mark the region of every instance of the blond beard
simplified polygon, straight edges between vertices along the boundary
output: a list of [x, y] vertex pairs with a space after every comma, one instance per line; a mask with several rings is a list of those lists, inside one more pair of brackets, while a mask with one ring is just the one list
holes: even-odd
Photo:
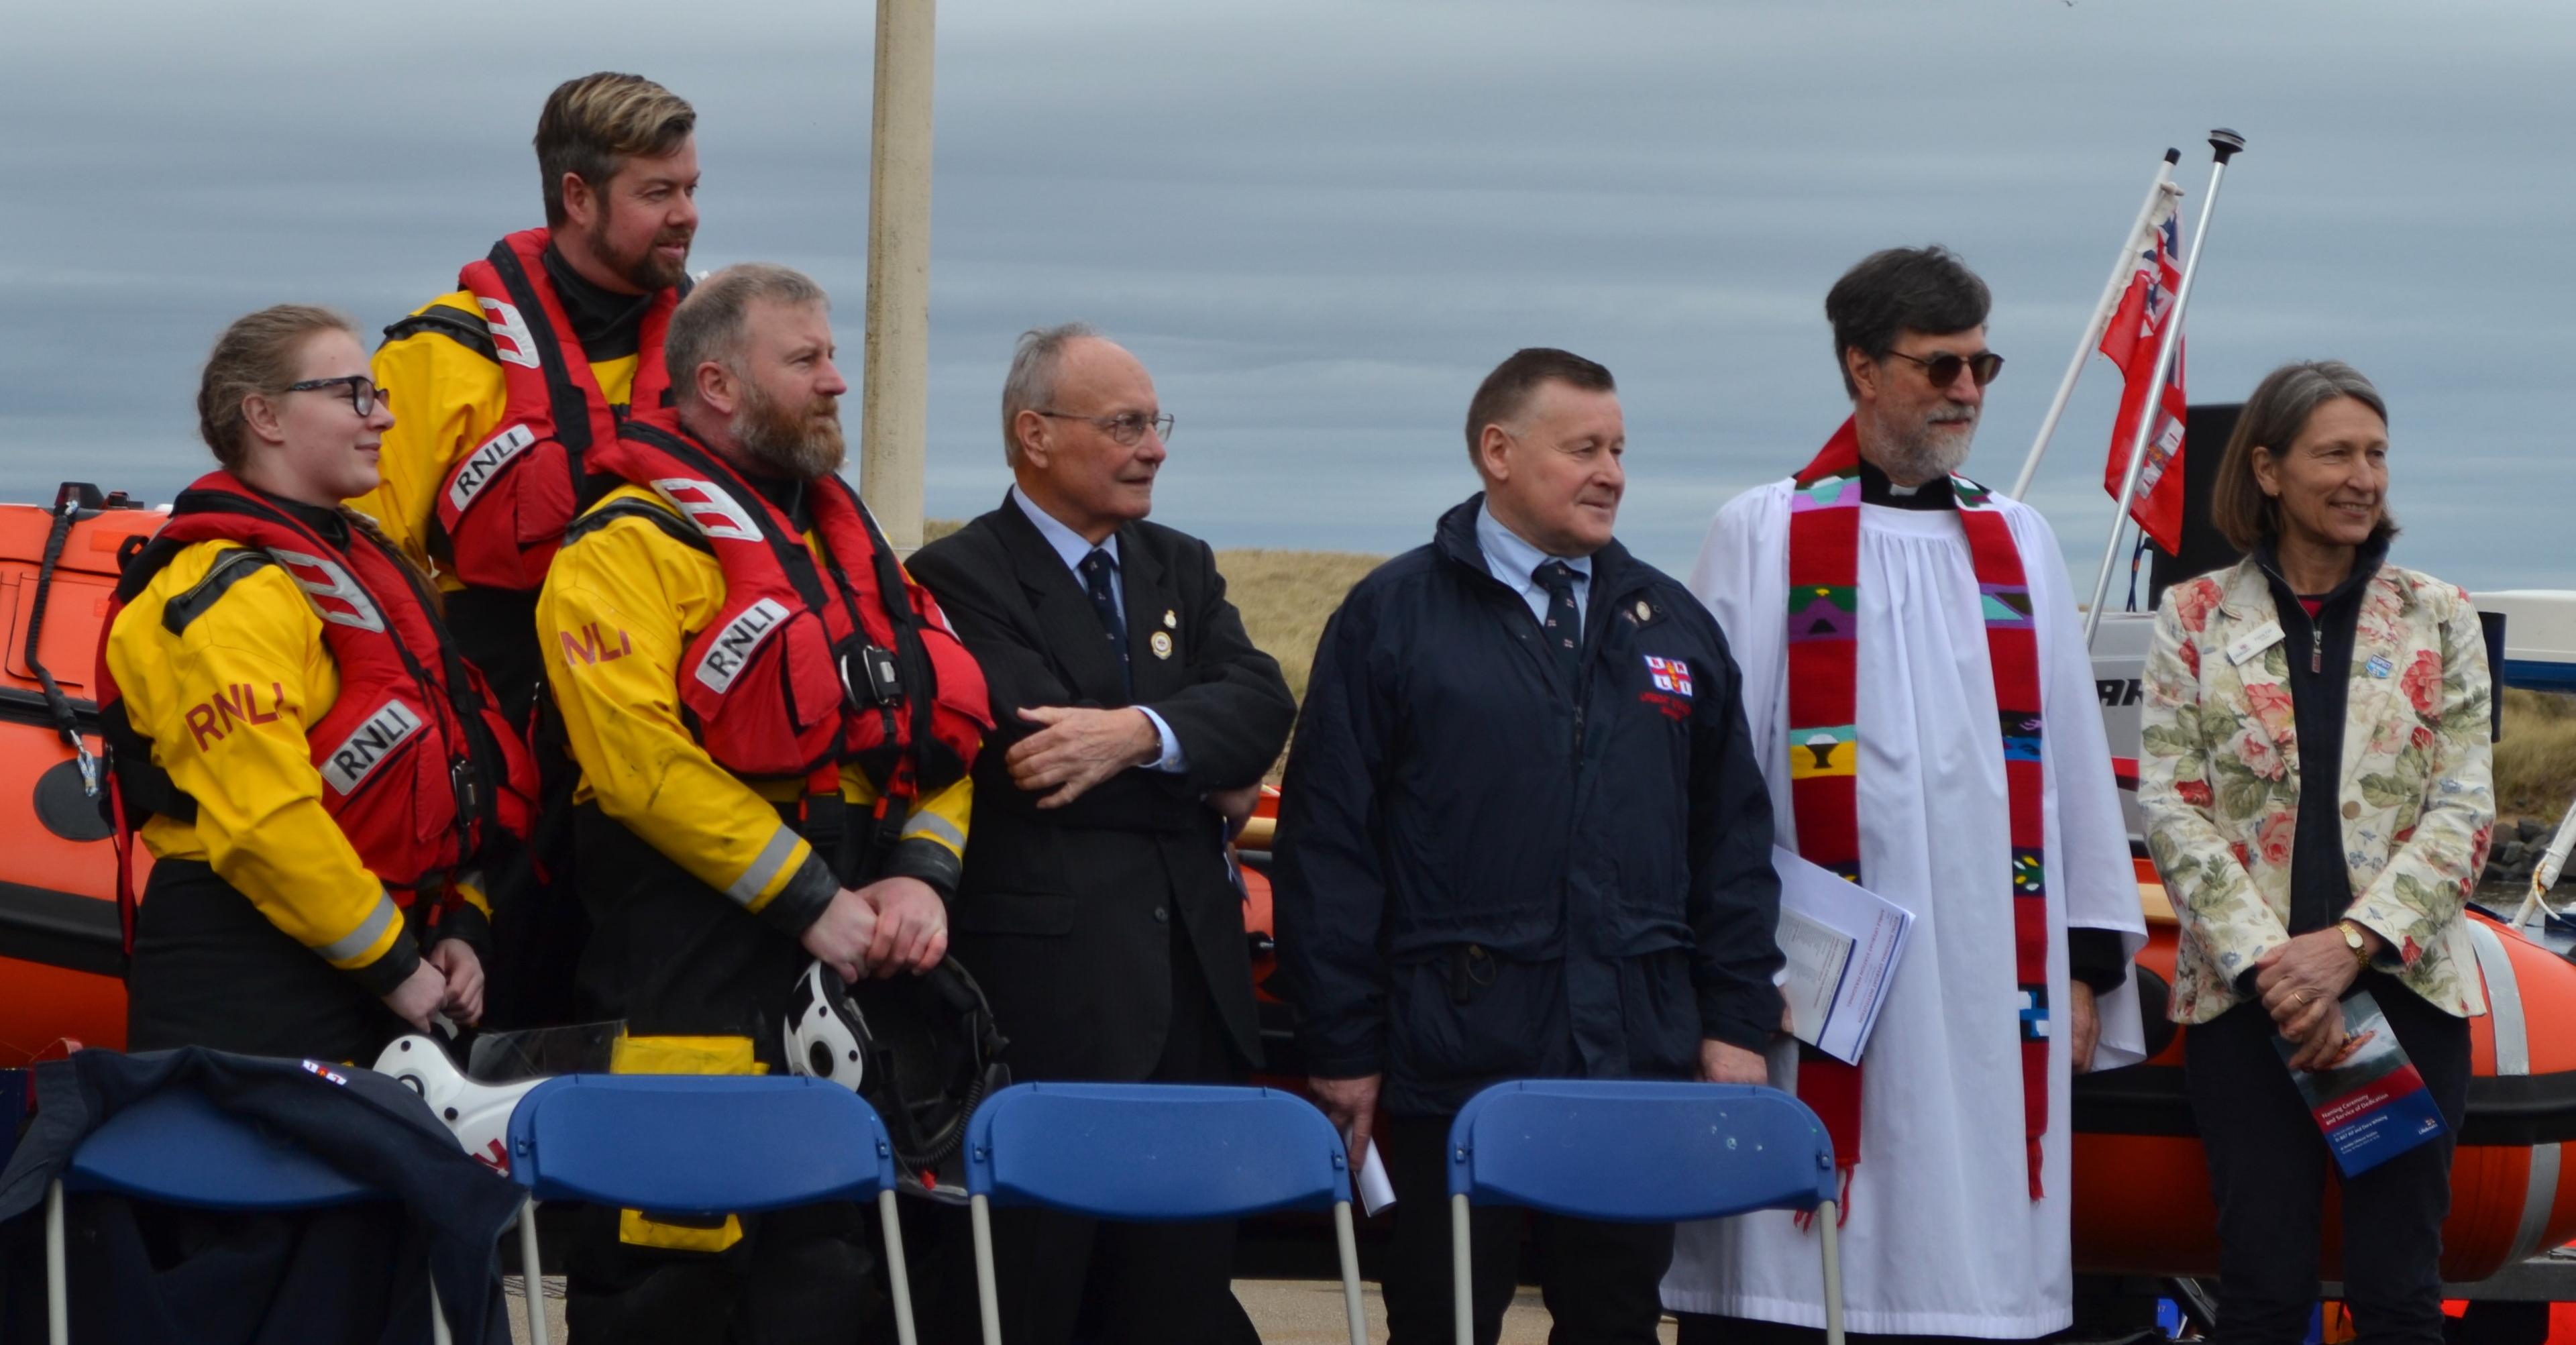
[[846, 460], [846, 443], [835, 413], [838, 399], [826, 398], [803, 414], [790, 413], [746, 379], [741, 404], [730, 419], [728, 429], [745, 456], [767, 471], [792, 479], [814, 481], [838, 471]]

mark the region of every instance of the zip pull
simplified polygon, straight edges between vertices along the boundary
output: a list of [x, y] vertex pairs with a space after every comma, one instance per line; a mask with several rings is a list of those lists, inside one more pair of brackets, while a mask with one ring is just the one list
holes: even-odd
[[2312, 627], [2311, 634], [2312, 651], [2311, 656], [2311, 674], [2322, 674], [2322, 649], [2323, 635], [2321, 627]]

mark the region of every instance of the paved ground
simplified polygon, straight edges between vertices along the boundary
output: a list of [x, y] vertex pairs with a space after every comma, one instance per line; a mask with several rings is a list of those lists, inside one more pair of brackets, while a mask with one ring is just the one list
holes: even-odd
[[[1340, 1285], [1327, 1281], [1237, 1281], [1236, 1291], [1268, 1345], [1345, 1345], [1347, 1333]], [[1501, 1345], [1545, 1345], [1550, 1321], [1535, 1289], [1524, 1290], [1506, 1319]], [[1373, 1285], [1363, 1295], [1373, 1342], [1384, 1340], [1384, 1311]], [[560, 1296], [548, 1298], [551, 1339], [559, 1344], [565, 1340]], [[511, 1311], [516, 1340], [526, 1342], [514, 1276]], [[1662, 1340], [1672, 1342], [1674, 1329], [1669, 1320], [1662, 1330]], [[562, 1285], [558, 1280], [551, 1287], [558, 1296]]]

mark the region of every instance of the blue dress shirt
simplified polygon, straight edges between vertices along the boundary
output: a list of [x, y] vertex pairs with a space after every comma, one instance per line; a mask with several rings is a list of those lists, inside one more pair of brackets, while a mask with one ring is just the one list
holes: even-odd
[[1579, 619], [1588, 620], [1588, 597], [1591, 557], [1553, 557], [1514, 533], [1494, 516], [1489, 506], [1480, 506], [1476, 522], [1476, 537], [1491, 576], [1523, 597], [1535, 620], [1544, 625], [1550, 596], [1534, 576], [1537, 569], [1551, 560], [1561, 560], [1575, 572], [1573, 591]]

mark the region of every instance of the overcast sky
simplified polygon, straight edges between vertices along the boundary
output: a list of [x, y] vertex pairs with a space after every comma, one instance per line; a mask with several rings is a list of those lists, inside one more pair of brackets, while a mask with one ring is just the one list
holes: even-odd
[[[1631, 441], [1621, 535], [1650, 561], [1683, 569], [1718, 503], [1802, 463], [1845, 414], [1820, 298], [1844, 267], [1878, 246], [1939, 241], [1964, 253], [1997, 293], [1990, 340], [2008, 356], [1968, 470], [2009, 484], [2163, 148], [2181, 146], [2189, 223], [2208, 180], [2207, 128], [2231, 125], [2251, 141], [2225, 182], [2189, 321], [2193, 400], [2236, 400], [2280, 360], [2340, 356], [2375, 378], [2390, 402], [2401, 559], [2473, 587], [2576, 586], [2565, 485], [2576, 294], [2563, 263], [2576, 206], [2576, 9], [2559, 0], [2438, 4], [2359, 0], [1789, 0], [1770, 4], [1683, 0], [973, 0], [940, 14], [928, 506], [934, 517], [980, 513], [1005, 489], [995, 406], [1013, 335], [1031, 325], [1086, 318], [1145, 359], [1178, 426], [1155, 517], [1223, 544], [1397, 551], [1472, 487], [1459, 422], [1476, 380], [1518, 345], [1559, 344], [1607, 363], [1619, 377]], [[375, 328], [451, 286], [458, 265], [541, 215], [528, 136], [553, 84], [600, 67], [643, 71], [695, 102], [704, 175], [696, 268], [758, 258], [805, 267], [836, 293], [846, 368], [860, 366], [872, 5], [861, 3], [127, 4], [12, 5], [0, 47], [0, 499], [37, 500], [72, 476], [162, 499], [205, 466], [190, 405], [203, 352], [226, 320], [272, 301], [325, 301]], [[2088, 583], [2111, 511], [2098, 483], [2118, 376], [2094, 360], [2033, 494]]]

